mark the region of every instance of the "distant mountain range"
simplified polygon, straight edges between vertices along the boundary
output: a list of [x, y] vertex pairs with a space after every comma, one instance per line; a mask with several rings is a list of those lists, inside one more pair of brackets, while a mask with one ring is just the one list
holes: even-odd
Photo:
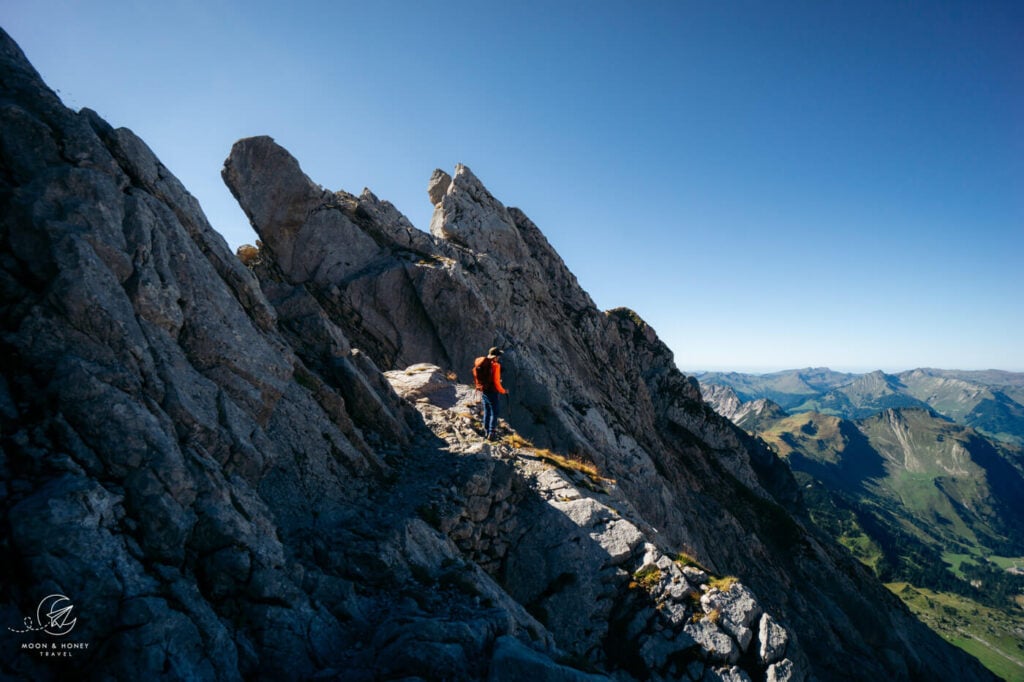
[[921, 368], [890, 375], [879, 371], [864, 374], [836, 372], [826, 368], [805, 368], [766, 374], [753, 374], [710, 372], [695, 374], [703, 387], [726, 386], [734, 390], [741, 404], [764, 398], [770, 400], [789, 413], [815, 412], [852, 419], [869, 417], [887, 408], [917, 407], [928, 410], [998, 440], [1017, 445], [1024, 445], [1024, 374], [996, 370], [964, 371]]
[[[786, 461], [802, 485], [812, 520], [834, 537], [886, 582], [901, 582], [946, 593], [954, 592], [1002, 611], [1014, 625], [1000, 635], [1019, 643], [1024, 577], [1017, 572], [1024, 559], [1024, 374], [997, 371], [971, 372], [919, 369], [891, 375], [879, 371], [860, 375], [815, 368], [766, 374], [708, 373], [699, 375], [703, 398], [724, 416], [764, 441]], [[965, 628], [980, 628], [984, 624], [971, 621], [972, 608], [955, 628], [944, 611], [935, 618], [936, 630], [956, 643], [977, 640], [977, 635], [964, 636]], [[1024, 660], [1015, 644], [1003, 647], [989, 643], [989, 651], [1024, 668]], [[901, 598], [918, 593], [904, 589]]]
[[873, 527], [878, 544], [901, 547], [901, 538], [909, 531], [911, 541], [939, 554], [1024, 556], [1024, 403], [1024, 374], [996, 371], [976, 372], [918, 369], [892, 375], [878, 371], [860, 375], [813, 368], [762, 375], [719, 373], [699, 375], [704, 398], [721, 414], [768, 443], [789, 462], [792, 471], [814, 478], [854, 511], [859, 525]]

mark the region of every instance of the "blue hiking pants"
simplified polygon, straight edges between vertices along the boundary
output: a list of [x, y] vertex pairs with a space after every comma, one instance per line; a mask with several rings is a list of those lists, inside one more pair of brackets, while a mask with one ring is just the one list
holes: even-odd
[[486, 436], [491, 436], [495, 434], [498, 426], [499, 410], [499, 402], [500, 394], [496, 391], [482, 391], [483, 417], [484, 432]]

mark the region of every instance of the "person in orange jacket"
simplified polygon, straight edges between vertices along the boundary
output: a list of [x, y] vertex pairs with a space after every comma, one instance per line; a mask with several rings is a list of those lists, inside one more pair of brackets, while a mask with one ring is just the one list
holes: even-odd
[[492, 441], [496, 440], [499, 414], [499, 398], [501, 394], [508, 394], [507, 390], [501, 384], [501, 367], [499, 359], [503, 352], [498, 347], [493, 347], [488, 350], [487, 355], [476, 359], [473, 368], [473, 374], [475, 386], [482, 393], [483, 415], [483, 421], [486, 440]]

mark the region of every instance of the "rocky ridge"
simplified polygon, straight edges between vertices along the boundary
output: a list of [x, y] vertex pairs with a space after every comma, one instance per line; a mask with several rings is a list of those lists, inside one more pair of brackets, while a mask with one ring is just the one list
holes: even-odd
[[735, 580], [715, 581], [689, 559], [667, 556], [648, 540], [652, 533], [614, 481], [601, 476], [586, 463], [562, 458], [552, 451], [535, 447], [513, 433], [497, 444], [481, 440], [479, 396], [471, 387], [454, 383], [438, 366], [422, 364], [386, 373], [399, 394], [413, 402], [432, 431], [454, 451], [471, 458], [477, 468], [455, 495], [433, 501], [424, 514], [466, 557], [495, 577], [509, 594], [543, 622], [562, 646], [593, 664], [634, 672], [647, 679], [758, 679], [793, 680], [806, 678], [802, 654], [789, 644], [789, 634], [762, 608], [750, 589]]
[[[319, 188], [269, 137], [239, 141], [225, 164], [224, 177], [259, 233], [264, 246], [246, 268], [208, 223], [196, 201], [132, 132], [112, 128], [91, 110], [68, 111], [4, 33], [0, 38], [0, 153], [0, 304], [3, 562], [10, 574], [0, 588], [1, 622], [18, 625], [46, 594], [68, 595], [81, 615], [67, 641], [84, 645], [75, 659], [52, 661], [22, 650], [27, 635], [9, 626], [0, 632], [3, 674], [24, 679], [168, 677], [174, 679], [592, 679], [688, 679], [921, 678], [956, 670], [962, 679], [988, 679], [982, 670], [924, 629], [851, 559], [800, 520], [797, 488], [777, 459], [708, 408], [650, 327], [629, 310], [599, 312], [529, 218], [500, 204], [464, 166], [431, 178], [432, 234], [419, 232], [385, 200]], [[508, 422], [537, 445], [490, 446], [473, 437], [465, 386], [435, 377], [411, 393], [392, 372], [466, 377], [472, 357], [490, 345], [505, 345], [513, 395]], [[588, 462], [601, 474], [597, 482], [536, 461], [545, 450]], [[707, 573], [739, 575], [738, 585], [712, 589]], [[707, 568], [684, 567], [673, 559], [683, 549]]]
[[701, 383], [701, 397], [718, 413], [746, 431], [753, 433], [777, 420], [784, 418], [787, 414], [779, 405], [766, 398], [760, 398], [743, 403], [735, 390], [728, 386]]

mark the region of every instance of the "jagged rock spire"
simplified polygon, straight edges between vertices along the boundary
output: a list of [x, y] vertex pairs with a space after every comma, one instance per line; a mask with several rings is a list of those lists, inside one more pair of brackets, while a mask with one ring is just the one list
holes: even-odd
[[429, 231], [437, 237], [478, 252], [488, 254], [500, 262], [521, 262], [527, 256], [525, 246], [513, 219], [504, 205], [493, 196], [467, 166], [458, 163], [454, 176], [445, 182], [446, 175], [437, 176], [438, 170], [431, 179], [429, 193], [435, 207]]

